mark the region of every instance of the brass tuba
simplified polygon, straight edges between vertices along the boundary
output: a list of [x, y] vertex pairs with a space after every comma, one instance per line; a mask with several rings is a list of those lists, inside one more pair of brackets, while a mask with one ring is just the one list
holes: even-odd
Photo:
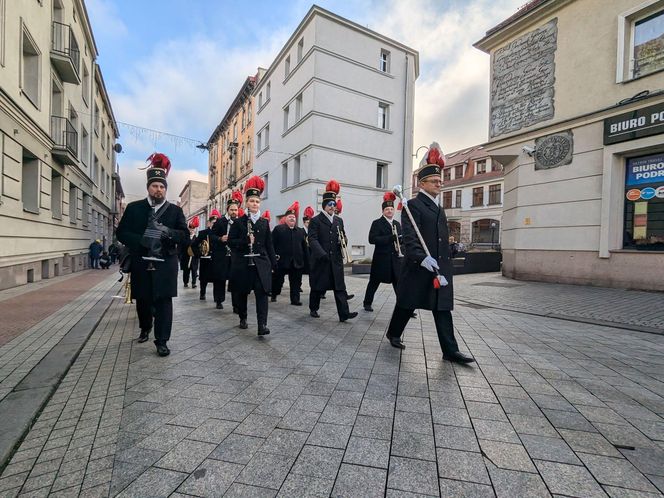
[[394, 238], [394, 246], [395, 250], [397, 253], [399, 258], [400, 258], [404, 257], [402, 252], [401, 249], [401, 245], [400, 245], [398, 232], [394, 223], [393, 221], [391, 225], [392, 227], [392, 231]]
[[339, 240], [339, 242], [341, 249], [345, 265], [346, 264], [352, 263], [352, 259], [350, 257], [347, 246], [345, 233], [341, 229], [338, 225], [337, 229]]
[[131, 274], [127, 274], [127, 278], [126, 281], [124, 285], [125, 295], [125, 299], [124, 303], [127, 304], [131, 304], [132, 302], [131, 289]]
[[201, 254], [201, 258], [209, 258], [210, 256], [210, 249], [209, 236], [200, 242], [199, 248]]

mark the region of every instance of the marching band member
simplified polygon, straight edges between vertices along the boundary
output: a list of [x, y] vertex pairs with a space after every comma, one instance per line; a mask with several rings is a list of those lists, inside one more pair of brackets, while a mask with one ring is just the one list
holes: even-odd
[[321, 295], [327, 290], [333, 290], [339, 318], [341, 322], [357, 317], [357, 312], [349, 312], [344, 276], [344, 259], [342, 245], [346, 243], [343, 221], [335, 213], [336, 201], [340, 188], [339, 183], [331, 179], [327, 184], [323, 197], [322, 205], [323, 211], [314, 217], [311, 221], [308, 228], [308, 237], [312, 258], [310, 270], [310, 283], [311, 289], [309, 306], [310, 310], [310, 316], [316, 318], [320, 317], [319, 312]]
[[[449, 252], [448, 230], [446, 216], [438, 201], [442, 185], [441, 169], [444, 164], [444, 157], [437, 143], [433, 143], [423, 161], [424, 165], [417, 175], [420, 190], [416, 198], [403, 203], [407, 216], [402, 216], [403, 230], [403, 243], [402, 248], [406, 259], [403, 265], [397, 288], [397, 301], [386, 334], [392, 346], [404, 349], [401, 336], [409, 318], [415, 309], [431, 309], [444, 359], [459, 363], [469, 363], [475, 360], [461, 353], [454, 335], [453, 321], [451, 312], [453, 308], [453, 270]], [[423, 245], [418, 234], [418, 229], [423, 241]]]
[[305, 241], [306, 235], [304, 230], [296, 226], [299, 210], [299, 204], [296, 200], [285, 212], [280, 224], [276, 226], [272, 232], [272, 238], [277, 261], [277, 269], [273, 275], [272, 286], [272, 302], [276, 302], [278, 296], [281, 292], [286, 274], [289, 278], [290, 294], [290, 304], [301, 307], [300, 292], [303, 271], [306, 262], [308, 249]]
[[194, 253], [200, 258], [199, 268], [200, 292], [199, 300], [206, 300], [206, 292], [208, 283], [213, 283], [213, 296], [217, 309], [223, 309], [222, 300], [223, 302], [223, 276], [225, 251], [220, 240], [216, 235], [212, 228], [221, 216], [217, 209], [212, 209], [209, 216], [206, 229], [200, 231], [192, 245]]
[[199, 226], [200, 223], [198, 217], [194, 217], [188, 222], [189, 234], [183, 243], [178, 245], [180, 252], [180, 268], [183, 273], [183, 283], [185, 288], [188, 288], [189, 281], [191, 275], [192, 289], [197, 287], [196, 283], [198, 275], [199, 258], [195, 255], [191, 246], [196, 237], [195, 231]]
[[178, 266], [177, 244], [183, 242], [188, 236], [187, 222], [181, 208], [166, 201], [167, 178], [171, 165], [168, 157], [160, 153], [155, 153], [148, 158], [147, 181], [148, 198], [128, 204], [118, 226], [117, 233], [118, 240], [129, 248], [131, 268], [131, 294], [136, 300], [136, 308], [141, 332], [138, 342], [147, 342], [154, 319], [155, 344], [159, 357], [171, 354], [167, 344], [171, 334], [173, 313], [172, 298], [177, 296]]
[[231, 284], [236, 295], [240, 321], [240, 329], [247, 329], [247, 301], [249, 293], [253, 290], [255, 295], [258, 326], [258, 335], [262, 336], [270, 333], [267, 323], [268, 313], [268, 296], [271, 292], [272, 272], [276, 265], [275, 256], [268, 221], [261, 217], [260, 206], [260, 197], [265, 187], [264, 180], [256, 175], [247, 180], [245, 187], [245, 194], [247, 214], [234, 222], [230, 230], [228, 242], [232, 252], [231, 275]]
[[[231, 250], [228, 241], [230, 229], [237, 218], [239, 207], [243, 201], [243, 194], [239, 191], [233, 191], [226, 205], [226, 214], [220, 218], [212, 227], [212, 231], [219, 241], [218, 253], [212, 257], [219, 261], [218, 278], [215, 282], [214, 293], [215, 291], [215, 299], [219, 299], [217, 307], [222, 307], [225, 300], [226, 290], [226, 283], [230, 280], [231, 258]], [[234, 311], [236, 311], [237, 305], [235, 295], [229, 282], [228, 289], [231, 294], [231, 300]]]

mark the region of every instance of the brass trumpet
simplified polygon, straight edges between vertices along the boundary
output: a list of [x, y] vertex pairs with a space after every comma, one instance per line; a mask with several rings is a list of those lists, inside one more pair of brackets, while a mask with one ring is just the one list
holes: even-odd
[[402, 252], [399, 240], [399, 236], [395, 225], [392, 223], [391, 225], [394, 238], [394, 247], [397, 253], [399, 258], [405, 257], [404, 256]]
[[125, 298], [124, 303], [127, 304], [131, 304], [132, 302], [131, 289], [131, 274], [127, 274], [127, 278], [125, 283], [124, 286], [124, 292]]
[[337, 226], [338, 235], [344, 261], [345, 265], [351, 263], [352, 261], [348, 252], [346, 240], [345, 233], [342, 232], [341, 227]]
[[209, 259], [211, 257], [210, 254], [210, 248], [209, 237], [206, 237], [205, 239], [200, 242], [200, 247], [199, 245], [201, 256], [201, 258]]

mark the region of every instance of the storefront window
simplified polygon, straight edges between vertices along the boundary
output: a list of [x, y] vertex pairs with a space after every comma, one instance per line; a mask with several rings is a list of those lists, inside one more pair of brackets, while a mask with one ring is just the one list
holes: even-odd
[[664, 154], [659, 154], [627, 159], [625, 187], [625, 210], [623, 248], [628, 249], [664, 251]]

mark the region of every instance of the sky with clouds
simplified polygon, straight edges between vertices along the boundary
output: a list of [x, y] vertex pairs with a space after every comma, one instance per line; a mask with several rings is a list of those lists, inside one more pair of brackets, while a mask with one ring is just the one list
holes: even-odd
[[[86, 0], [99, 55], [100, 64], [116, 118], [120, 123], [120, 141], [125, 151], [117, 156], [124, 189], [129, 196], [145, 194], [145, 174], [137, 169], [154, 150], [165, 152], [174, 164], [169, 180], [169, 198], [175, 200], [188, 179], [207, 181], [207, 154], [190, 144], [165, 135], [138, 131], [121, 123], [153, 129], [206, 142], [226, 111], [247, 76], [255, 74], [258, 67], [267, 67], [310, 8], [310, 1], [295, 0], [291, 2], [218, 0]], [[489, 29], [515, 12], [526, 0], [319, 0], [318, 5], [412, 47], [420, 52], [420, 75], [416, 83], [415, 124], [415, 146], [426, 145], [435, 140], [448, 152], [487, 140], [489, 57], [471, 46]]]

